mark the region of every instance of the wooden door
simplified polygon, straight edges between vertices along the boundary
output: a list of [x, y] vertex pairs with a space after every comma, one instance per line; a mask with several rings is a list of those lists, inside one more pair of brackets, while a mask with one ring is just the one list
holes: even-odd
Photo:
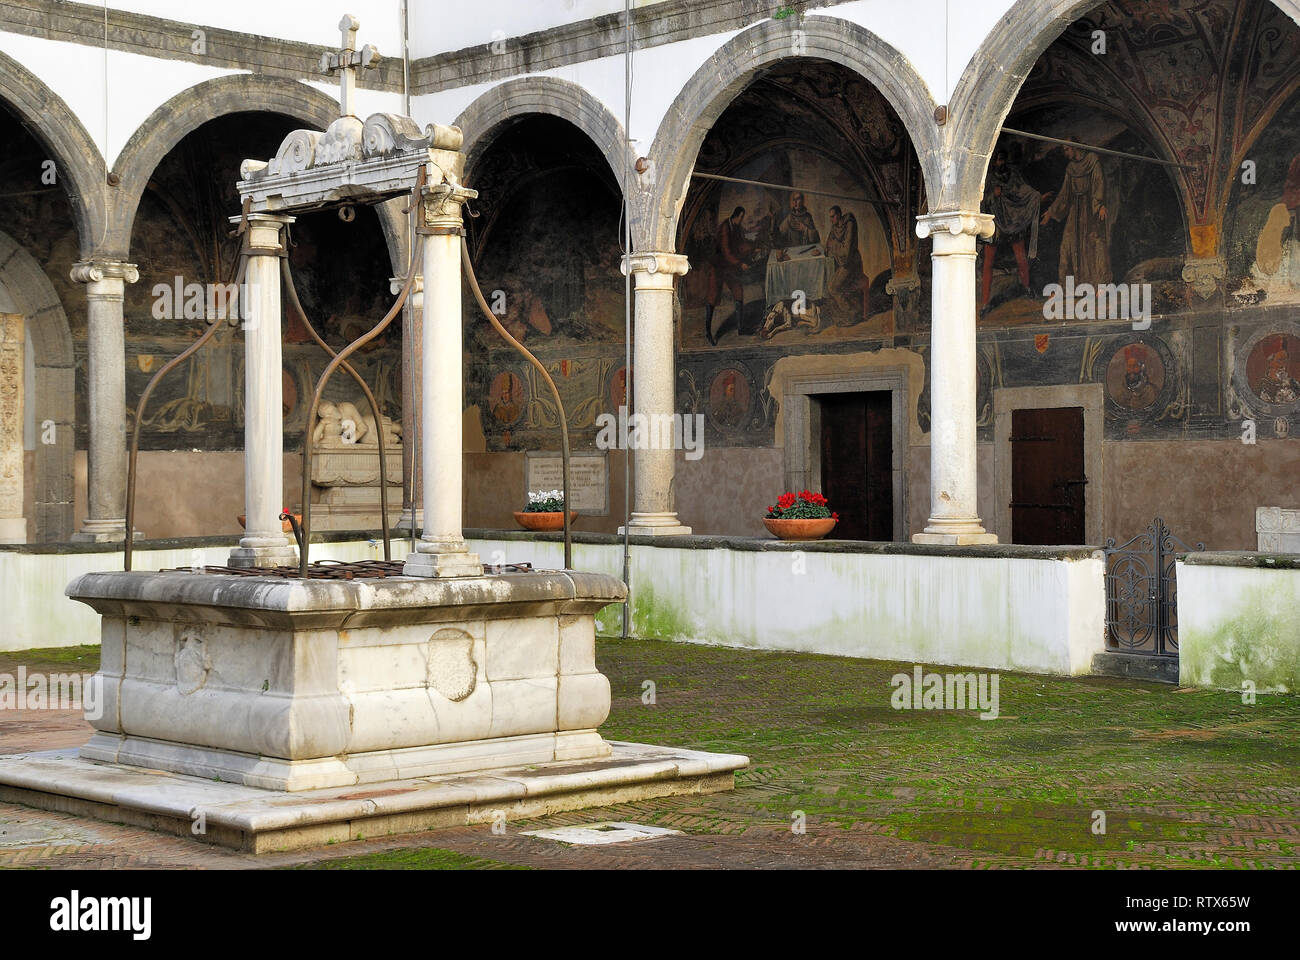
[[870, 392], [829, 394], [816, 397], [821, 413], [821, 491], [841, 518], [832, 535], [835, 539], [893, 540], [892, 395], [887, 391]]
[[1085, 542], [1085, 503], [1087, 478], [1084, 471], [1083, 409], [1078, 407], [1014, 410], [1012, 414], [1012, 541], [1017, 544], [1042, 545], [1081, 544]]

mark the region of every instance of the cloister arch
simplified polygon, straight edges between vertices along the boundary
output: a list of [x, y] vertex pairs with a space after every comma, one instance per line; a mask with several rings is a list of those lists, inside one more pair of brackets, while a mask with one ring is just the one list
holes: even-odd
[[[0, 283], [24, 319], [34, 353], [35, 382], [31, 391], [35, 406], [34, 415], [39, 437], [35, 449], [35, 477], [26, 479], [35, 489], [35, 538], [39, 543], [68, 540], [74, 527], [73, 476], [75, 425], [75, 356], [71, 329], [59, 296], [39, 263], [12, 237], [0, 231]], [[54, 427], [49, 432], [41, 426], [48, 422]], [[42, 442], [48, 436], [53, 442]]]
[[[104, 254], [127, 260], [133, 226], [143, 192], [159, 163], [184, 137], [209, 121], [234, 113], [263, 112], [280, 114], [323, 131], [340, 114], [337, 100], [303, 83], [252, 75], [236, 75], [212, 79], [188, 88], [156, 109], [139, 127], [121, 151], [113, 168], [120, 179], [109, 216], [109, 227], [104, 242]], [[405, 260], [406, 225], [397, 205], [390, 202], [377, 207], [395, 273], [401, 270]]]
[[[939, 191], [933, 195], [932, 209], [979, 209], [983, 195], [985, 174], [1002, 126], [1032, 68], [1047, 49], [1072, 24], [1109, 0], [1017, 0], [986, 36], [957, 83], [949, 104], [951, 121], [944, 130], [944, 154], [950, 167]], [[1300, 0], [1268, 0], [1296, 22], [1300, 25]]]
[[931, 91], [904, 55], [866, 28], [838, 18], [813, 16], [797, 21], [765, 21], [739, 33], [720, 48], [693, 74], [664, 116], [648, 156], [652, 164], [641, 190], [633, 195], [634, 245], [641, 249], [672, 251], [677, 232], [677, 223], [701, 143], [724, 110], [761, 70], [779, 61], [795, 57], [832, 61], [856, 72], [878, 89], [901, 119], [916, 152], [928, 193], [939, 186], [942, 137], [934, 120], [935, 103]]
[[78, 118], [63, 100], [32, 73], [8, 55], [0, 52], [0, 99], [14, 111], [33, 137], [49, 149], [56, 164], [60, 182], [68, 197], [78, 235], [81, 255], [87, 256], [96, 248], [105, 228], [104, 202], [105, 166], [98, 148]]
[[477, 98], [457, 118], [455, 123], [465, 134], [466, 179], [472, 186], [472, 172], [476, 163], [495, 140], [500, 128], [511, 120], [531, 114], [551, 115], [566, 120], [592, 140], [603, 155], [621, 187], [626, 163], [626, 137], [621, 123], [605, 105], [578, 84], [556, 77], [534, 76], [512, 79], [494, 87]]

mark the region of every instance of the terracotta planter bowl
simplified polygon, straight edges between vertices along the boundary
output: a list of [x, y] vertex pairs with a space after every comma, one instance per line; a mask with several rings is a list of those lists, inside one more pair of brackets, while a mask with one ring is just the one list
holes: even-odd
[[786, 541], [809, 541], [821, 539], [831, 532], [838, 521], [833, 518], [797, 519], [776, 519], [764, 518], [763, 522], [768, 530], [775, 536]]
[[[564, 519], [562, 511], [544, 512], [536, 512], [514, 511], [514, 515], [518, 523], [527, 530], [539, 532], [559, 531], [563, 529]], [[571, 527], [578, 516], [577, 511], [570, 511], [570, 523]]]

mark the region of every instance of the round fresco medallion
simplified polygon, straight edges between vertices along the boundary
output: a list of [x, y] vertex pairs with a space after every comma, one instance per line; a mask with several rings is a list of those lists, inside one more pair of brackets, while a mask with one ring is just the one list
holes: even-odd
[[524, 388], [521, 378], [513, 371], [503, 371], [496, 375], [490, 384], [488, 408], [492, 419], [495, 423], [505, 427], [515, 424], [521, 418], [524, 407]]
[[748, 376], [742, 371], [733, 367], [727, 367], [720, 370], [714, 377], [710, 386], [708, 407], [709, 417], [715, 427], [725, 431], [741, 429], [745, 424], [749, 415], [751, 400], [751, 390]]
[[1168, 365], [1164, 352], [1151, 342], [1138, 340], [1121, 344], [1112, 354], [1105, 370], [1104, 384], [1109, 401], [1123, 414], [1147, 416], [1157, 410], [1169, 384]]
[[1286, 333], [1271, 333], [1257, 340], [1246, 355], [1245, 368], [1245, 382], [1253, 398], [1277, 410], [1293, 410], [1300, 399], [1300, 337]]

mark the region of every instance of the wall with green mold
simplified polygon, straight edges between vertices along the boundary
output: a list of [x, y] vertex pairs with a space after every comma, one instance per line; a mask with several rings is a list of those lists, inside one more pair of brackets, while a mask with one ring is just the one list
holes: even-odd
[[1244, 566], [1178, 562], [1177, 566], [1180, 684], [1241, 691], [1246, 680], [1252, 682], [1257, 693], [1300, 691], [1300, 570], [1288, 565], [1270, 570], [1267, 557], [1259, 557], [1258, 565]]
[[[1088, 674], [1093, 654], [1104, 650], [1104, 597], [1101, 554], [1083, 558], [1032, 558], [971, 554], [826, 552], [777, 549], [697, 548], [634, 544], [630, 550], [631, 632], [635, 637], [1064, 675]], [[54, 553], [0, 552], [0, 651], [99, 642], [99, 618], [89, 607], [66, 598], [63, 590], [75, 577], [90, 571], [121, 569], [121, 551]], [[560, 541], [471, 539], [469, 544], [485, 563], [527, 562], [542, 570], [564, 566]], [[137, 549], [135, 569], [150, 570], [226, 562], [231, 544], [209, 544], [198, 548]], [[574, 568], [622, 577], [621, 543], [574, 543]], [[362, 560], [380, 558], [380, 544], [370, 541], [313, 544], [312, 559]], [[597, 632], [607, 636], [621, 634], [622, 605], [607, 606], [597, 617]], [[404, 556], [403, 542], [394, 543], [394, 557]]]
[[[1104, 650], [1104, 593], [1101, 555], [1069, 559], [992, 556], [939, 556], [932, 553], [868, 553], [649, 546], [633, 544], [630, 551], [631, 632], [635, 637], [1066, 675], [1089, 674], [1093, 655]], [[473, 540], [484, 562], [530, 562], [539, 567], [561, 567], [563, 550], [558, 542]], [[621, 576], [620, 544], [574, 544], [575, 567]], [[608, 636], [621, 632], [621, 605], [607, 607], [597, 619], [598, 632]]]

